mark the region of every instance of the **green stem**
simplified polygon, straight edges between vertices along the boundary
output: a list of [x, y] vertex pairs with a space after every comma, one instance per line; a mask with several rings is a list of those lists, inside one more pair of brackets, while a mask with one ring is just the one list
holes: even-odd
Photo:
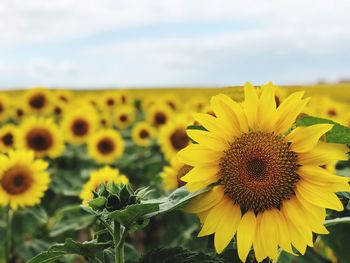
[[12, 225], [12, 221], [13, 213], [11, 209], [9, 208], [8, 208], [5, 214], [6, 230], [5, 250], [5, 256], [6, 262], [12, 262], [12, 257], [11, 253], [12, 249], [12, 235], [11, 231]]
[[124, 244], [127, 233], [127, 229], [123, 226], [121, 226], [118, 222], [114, 221], [114, 237], [115, 255], [115, 263], [124, 263]]
[[350, 217], [345, 217], [341, 218], [337, 218], [328, 220], [325, 221], [324, 225], [327, 227], [335, 225], [342, 223], [350, 223]]

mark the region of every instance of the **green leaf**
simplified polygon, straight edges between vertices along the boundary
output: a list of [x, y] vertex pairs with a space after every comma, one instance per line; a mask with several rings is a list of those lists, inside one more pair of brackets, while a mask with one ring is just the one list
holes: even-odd
[[27, 214], [33, 217], [38, 223], [42, 224], [46, 224], [48, 220], [48, 218], [47, 214], [45, 210], [42, 206], [34, 206], [36, 207], [26, 208], [23, 209], [19, 212], [22, 214]]
[[102, 209], [107, 202], [107, 199], [104, 197], [100, 197], [93, 199], [88, 202], [89, 206], [90, 206], [95, 209]]
[[316, 117], [308, 116], [297, 120], [297, 126], [309, 126], [317, 124], [324, 124], [328, 123], [330, 124], [334, 124], [334, 127], [330, 131], [326, 133], [326, 141], [328, 142], [344, 144], [350, 144], [350, 128], [339, 124], [330, 120]]
[[148, 214], [144, 217], [149, 218], [155, 216], [155, 215], [167, 213], [174, 210], [181, 209], [187, 205], [190, 201], [199, 195], [208, 192], [211, 188], [207, 188], [196, 192], [188, 192], [185, 186], [182, 187], [177, 189], [170, 194], [167, 198], [163, 199], [148, 200], [144, 203], [158, 203], [159, 205], [159, 211]]
[[203, 126], [197, 125], [190, 125], [185, 129], [191, 130], [189, 129], [196, 130], [202, 130], [207, 131]]
[[159, 207], [159, 205], [157, 204], [153, 204], [149, 203], [151, 204], [136, 204], [127, 206], [125, 209], [114, 211], [108, 214], [108, 218], [118, 221], [121, 224], [127, 228], [128, 228], [135, 223], [142, 217], [146, 214], [158, 211]]
[[46, 251], [39, 254], [27, 262], [30, 263], [44, 263], [51, 262], [60, 258], [65, 255], [74, 254], [81, 255], [89, 258], [93, 258], [98, 253], [108, 248], [111, 244], [110, 242], [104, 243], [98, 243], [94, 240], [92, 241], [81, 243], [76, 242], [71, 239], [67, 239], [65, 243], [52, 246]]
[[49, 234], [50, 237], [55, 237], [60, 235], [68, 231], [75, 231], [80, 230], [86, 228], [94, 223], [96, 219], [95, 216], [91, 215], [78, 215], [80, 216], [73, 217], [60, 221], [57, 222], [52, 228]]
[[177, 247], [173, 248], [160, 248], [152, 251], [145, 255], [140, 259], [139, 263], [153, 263], [155, 262], [170, 263], [224, 263], [224, 261], [214, 256], [209, 255], [202, 252], [188, 250], [181, 247]]

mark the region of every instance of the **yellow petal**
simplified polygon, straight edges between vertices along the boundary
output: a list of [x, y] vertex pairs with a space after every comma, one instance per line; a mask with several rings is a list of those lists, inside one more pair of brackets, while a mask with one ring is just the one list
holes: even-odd
[[273, 211], [267, 210], [262, 213], [261, 223], [260, 221], [260, 228], [256, 231], [261, 231], [263, 245], [266, 250], [267, 255], [272, 259], [276, 258], [277, 256], [278, 233], [278, 227], [276, 224], [276, 219], [275, 214]]
[[223, 187], [219, 186], [215, 186], [210, 191], [199, 196], [195, 198], [187, 205], [186, 210], [190, 213], [200, 213], [204, 211], [208, 210], [217, 204], [221, 201], [224, 195], [224, 191]]
[[213, 234], [216, 230], [219, 223], [221, 219], [224, 214], [224, 209], [223, 209], [226, 202], [225, 198], [224, 200], [223, 200], [212, 208], [211, 209], [208, 214], [205, 220], [201, 230], [198, 235], [198, 237], [206, 236], [209, 235]]
[[243, 216], [237, 230], [237, 242], [238, 254], [241, 261], [245, 262], [246, 259], [248, 255], [253, 242], [255, 236], [256, 226], [256, 217], [253, 211], [247, 211]]
[[194, 192], [203, 189], [212, 184], [218, 181], [221, 178], [217, 175], [209, 179], [204, 181], [194, 182], [190, 182], [186, 184], [186, 187], [189, 192]]
[[325, 169], [318, 166], [309, 165], [305, 165], [298, 168], [297, 172], [302, 178], [307, 179], [312, 182], [335, 183], [346, 183], [350, 181], [350, 178], [346, 177], [338, 176], [331, 173], [326, 170]]
[[305, 152], [309, 151], [316, 146], [321, 136], [323, 135], [330, 130], [331, 130], [334, 125], [332, 124], [317, 124], [312, 126], [304, 127], [299, 127], [295, 129], [288, 134], [285, 139], [289, 142], [292, 142], [291, 147], [292, 151], [299, 153]]
[[181, 177], [181, 180], [185, 182], [192, 182], [205, 181], [214, 177], [217, 176], [219, 169], [219, 167], [217, 166], [199, 166], [195, 167], [186, 174], [185, 176]]
[[256, 223], [256, 227], [255, 236], [253, 241], [253, 245], [254, 249], [255, 257], [259, 263], [260, 262], [262, 261], [268, 256], [265, 248], [264, 250], [263, 236], [260, 230], [261, 229], [260, 227], [261, 223], [262, 213], [259, 213], [257, 216]]
[[301, 233], [303, 230], [296, 227], [294, 225], [292, 222], [292, 219], [290, 219], [285, 216], [284, 217], [287, 223], [290, 235], [292, 245], [300, 252], [300, 254], [304, 255], [306, 250], [307, 244], [303, 237], [302, 233]]
[[201, 130], [195, 130], [189, 129], [191, 130], [187, 130], [187, 133], [190, 138], [201, 145], [211, 149], [215, 151], [223, 151], [228, 148], [228, 144], [226, 141], [210, 132]]
[[208, 114], [200, 113], [194, 115], [194, 119], [200, 123], [203, 127], [209, 131], [214, 133], [221, 137], [227, 141], [231, 141], [232, 139], [232, 134], [231, 134], [226, 130], [224, 130], [221, 124], [217, 118], [212, 116]]
[[179, 161], [192, 166], [198, 166], [208, 164], [213, 164], [217, 163], [220, 159], [222, 155], [222, 152], [214, 151], [198, 144], [191, 144], [193, 145], [189, 145], [185, 148], [178, 152], [177, 156]]
[[342, 204], [338, 198], [334, 193], [327, 191], [327, 189], [323, 187], [320, 187], [302, 179], [298, 182], [295, 192], [297, 197], [300, 195], [303, 198], [309, 202], [320, 207], [329, 208], [337, 211], [341, 211], [344, 209]]
[[276, 86], [275, 86], [271, 83], [268, 84], [263, 86], [262, 85], [262, 89], [261, 94], [259, 99], [258, 118], [259, 125], [258, 125], [260, 130], [266, 132], [271, 132], [273, 131], [276, 118], [276, 109], [275, 92]]
[[256, 90], [250, 83], [246, 83], [244, 87], [245, 98], [244, 103], [244, 109], [248, 123], [249, 127], [253, 129], [256, 127], [257, 120], [258, 102], [258, 95]]
[[[218, 97], [222, 102], [224, 104], [227, 106], [227, 109], [232, 111], [232, 118], [234, 121], [234, 125], [236, 125], [236, 127], [239, 127], [241, 132], [246, 133], [249, 131], [247, 119], [243, 109], [240, 104], [236, 102], [232, 99], [226, 95], [222, 94], [219, 94]], [[233, 119], [237, 118], [236, 119], [236, 120]]]
[[223, 211], [222, 211], [220, 220], [215, 232], [214, 243], [217, 253], [221, 253], [225, 249], [232, 239], [236, 232], [241, 218], [241, 211], [239, 205], [233, 205], [231, 198], [226, 198], [225, 202], [222, 207]]
[[340, 160], [347, 160], [348, 158], [347, 153], [349, 152], [349, 148], [346, 145], [333, 143], [327, 143], [321, 142], [319, 141], [315, 148], [311, 149], [310, 151], [298, 154], [298, 163], [305, 165], [315, 165], [320, 166], [324, 165]]
[[276, 223], [278, 227], [278, 242], [281, 248], [286, 251], [290, 253], [293, 253], [293, 251], [291, 247], [291, 241], [290, 234], [287, 222], [284, 216], [283, 217], [283, 213], [276, 209], [275, 214], [276, 219]]

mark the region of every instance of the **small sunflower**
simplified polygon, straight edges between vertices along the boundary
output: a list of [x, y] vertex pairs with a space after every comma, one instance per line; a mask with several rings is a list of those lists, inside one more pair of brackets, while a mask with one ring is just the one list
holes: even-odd
[[53, 114], [58, 117], [60, 118], [64, 116], [66, 112], [68, 107], [67, 103], [61, 100], [56, 99], [53, 103]]
[[9, 116], [10, 110], [9, 112], [10, 107], [10, 103], [8, 98], [6, 94], [0, 93], [0, 122], [6, 120]]
[[341, 211], [344, 207], [334, 192], [349, 191], [349, 179], [332, 174], [322, 167], [336, 160], [346, 160], [348, 148], [343, 145], [322, 142], [320, 138], [334, 126], [329, 124], [320, 124], [307, 127], [299, 127], [291, 130], [297, 117], [309, 100], [302, 99], [304, 92], [295, 92], [287, 98], [276, 109], [275, 88], [272, 84], [264, 85], [259, 93], [248, 83], [245, 87], [245, 100], [242, 105], [223, 95], [214, 96], [211, 100], [211, 105], [216, 117], [206, 114], [198, 114], [194, 117], [206, 130], [188, 130], [188, 134], [197, 144], [191, 144], [178, 154], [180, 161], [194, 167], [188, 174], [181, 178], [189, 191], [201, 190], [211, 184], [217, 184], [208, 192], [198, 197], [189, 205], [188, 210], [199, 215], [203, 224], [199, 236], [214, 235], [214, 244], [217, 252], [221, 253], [236, 234], [237, 246], [239, 257], [244, 263], [252, 245], [254, 248], [255, 256], [259, 262], [267, 257], [276, 259], [278, 247], [292, 254], [292, 245], [303, 255], [307, 246], [313, 246], [312, 233], [327, 234], [327, 230], [323, 225], [326, 215], [325, 208]]
[[94, 133], [98, 125], [98, 119], [95, 112], [91, 109], [89, 107], [85, 108], [81, 110], [75, 110], [66, 114], [63, 119], [61, 125], [67, 142], [75, 144], [81, 144], [87, 142], [88, 138]]
[[40, 201], [48, 187], [50, 180], [49, 174], [46, 171], [48, 163], [41, 160], [34, 160], [34, 153], [30, 151], [20, 150], [16, 151], [10, 151], [8, 155], [0, 155], [0, 206], [9, 206], [13, 211], [21, 207], [33, 206], [40, 203]]
[[177, 153], [188, 145], [189, 145], [190, 141], [186, 133], [186, 129], [190, 123], [186, 117], [182, 116], [178, 116], [178, 117], [169, 122], [160, 129], [159, 134], [159, 143], [161, 147], [161, 150], [168, 161], [170, 161]]
[[119, 132], [111, 129], [102, 130], [97, 133], [90, 138], [88, 142], [88, 152], [89, 156], [98, 162], [105, 164], [109, 164], [113, 162], [123, 154], [124, 150], [124, 142]]
[[113, 124], [113, 120], [112, 116], [110, 112], [103, 112], [98, 115], [98, 119], [99, 127], [104, 129], [108, 128], [112, 128]]
[[165, 102], [164, 103], [168, 105], [173, 111], [178, 111], [180, 107], [180, 102], [179, 100], [175, 95], [171, 94], [164, 94], [166, 95], [162, 96], [161, 100]]
[[208, 106], [208, 100], [206, 97], [198, 96], [193, 96], [188, 102], [187, 100], [186, 107], [188, 111], [202, 112], [205, 107]]
[[136, 145], [143, 147], [147, 147], [151, 145], [152, 140], [155, 136], [156, 131], [155, 130], [153, 126], [152, 126], [147, 122], [139, 122], [133, 127], [132, 132], [132, 139]]
[[116, 92], [108, 91], [110, 92], [107, 92], [103, 93], [98, 103], [99, 107], [102, 111], [106, 111], [113, 112], [117, 107], [118, 104], [119, 106], [119, 98]]
[[64, 149], [64, 144], [60, 129], [54, 122], [51, 118], [35, 117], [29, 117], [22, 122], [20, 126], [17, 130], [16, 137], [16, 144], [17, 148], [21, 149], [32, 150], [35, 154], [36, 157], [46, 157], [55, 158], [59, 156], [63, 153]]
[[92, 172], [90, 173], [90, 177], [88, 181], [84, 184], [80, 197], [83, 201], [83, 203], [87, 203], [89, 201], [93, 198], [93, 191], [96, 191], [100, 185], [105, 184], [111, 183], [115, 183], [128, 184], [129, 182], [128, 178], [124, 175], [120, 174], [119, 170], [107, 166], [105, 167], [100, 169]]
[[136, 114], [135, 109], [133, 106], [129, 105], [121, 105], [123, 106], [118, 106], [114, 113], [114, 121], [116, 125], [119, 129], [126, 129], [130, 127], [133, 123], [136, 117]]
[[62, 102], [67, 104], [68, 103], [70, 102], [73, 96], [73, 93], [71, 91], [67, 90], [63, 90], [59, 89], [61, 90], [55, 90], [53, 94], [55, 97], [57, 99]]
[[24, 95], [24, 99], [26, 107], [27, 108], [29, 112], [36, 114], [45, 114], [49, 112], [52, 108], [51, 102], [52, 96], [51, 92], [48, 89], [44, 88], [35, 88], [27, 91]]
[[152, 125], [157, 128], [158, 128], [166, 124], [170, 119], [173, 113], [171, 108], [167, 105], [163, 103], [155, 103], [146, 110], [146, 120]]
[[17, 129], [15, 125], [11, 124], [6, 124], [0, 128], [0, 150], [2, 153], [6, 153], [10, 150], [14, 148], [15, 144], [15, 137], [16, 131]]
[[160, 175], [162, 179], [163, 183], [163, 187], [165, 191], [173, 190], [187, 184], [180, 179], [187, 174], [192, 168], [193, 167], [184, 164], [179, 161], [176, 156], [171, 160], [171, 161], [169, 166], [165, 166], [162, 171]]

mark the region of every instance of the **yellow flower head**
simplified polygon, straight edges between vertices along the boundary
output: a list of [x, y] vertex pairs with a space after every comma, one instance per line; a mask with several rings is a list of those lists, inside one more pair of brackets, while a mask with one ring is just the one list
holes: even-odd
[[23, 121], [17, 131], [15, 141], [16, 139], [16, 147], [22, 149], [30, 150], [34, 151], [36, 157], [49, 157], [54, 158], [59, 156], [63, 153], [64, 149], [64, 144], [60, 129], [54, 122], [51, 118], [35, 117], [29, 117]]
[[89, 201], [93, 198], [93, 191], [96, 191], [100, 185], [105, 184], [111, 183], [115, 183], [128, 184], [129, 182], [128, 178], [124, 175], [120, 174], [119, 170], [107, 166], [103, 168], [92, 172], [91, 171], [90, 177], [87, 183], [84, 184], [83, 189], [80, 195], [80, 197], [83, 201], [83, 203], [87, 203]]
[[170, 161], [177, 153], [179, 151], [186, 147], [190, 142], [190, 140], [186, 133], [186, 128], [191, 124], [185, 116], [178, 116], [171, 121], [167, 123], [167, 124], [160, 128], [159, 137], [159, 143], [161, 147], [161, 150], [168, 161]]
[[9, 117], [10, 113], [10, 105], [9, 100], [6, 94], [0, 93], [0, 121], [4, 121], [5, 120]]
[[307, 246], [313, 246], [312, 233], [327, 234], [327, 230], [323, 224], [326, 215], [325, 208], [341, 211], [344, 207], [334, 192], [350, 190], [347, 178], [336, 176], [322, 167], [336, 160], [347, 160], [347, 146], [320, 141], [321, 137], [334, 126], [329, 124], [320, 124], [307, 127], [299, 127], [291, 130], [297, 117], [310, 99], [302, 99], [304, 92], [297, 92], [290, 95], [276, 109], [275, 86], [271, 84], [263, 85], [260, 92], [248, 83], [245, 87], [245, 100], [242, 105], [222, 94], [212, 97], [211, 105], [216, 117], [206, 114], [198, 114], [194, 117], [206, 130], [188, 130], [188, 135], [197, 143], [188, 146], [178, 154], [179, 160], [194, 168], [180, 179], [187, 182], [186, 187], [190, 192], [202, 189], [214, 183], [217, 184], [210, 191], [198, 197], [189, 205], [188, 210], [199, 215], [203, 224], [199, 236], [214, 234], [214, 244], [217, 252], [221, 253], [236, 234], [239, 258], [244, 262], [252, 246], [259, 262], [268, 257], [272, 259], [276, 258], [278, 247], [292, 253], [292, 245], [303, 255]]
[[94, 110], [89, 107], [84, 107], [81, 109], [73, 110], [65, 115], [62, 121], [61, 125], [63, 133], [67, 142], [75, 144], [81, 144], [86, 142], [95, 131], [98, 125], [98, 119], [96, 114]]
[[136, 115], [135, 108], [131, 105], [122, 105], [117, 107], [114, 113], [114, 119], [116, 126], [120, 129], [126, 129], [130, 127], [133, 123], [135, 119]]
[[153, 126], [157, 128], [159, 128], [167, 123], [170, 119], [173, 113], [172, 109], [167, 105], [163, 103], [155, 103], [146, 110], [146, 120]]
[[90, 138], [88, 142], [88, 152], [89, 156], [95, 160], [100, 163], [106, 164], [110, 164], [115, 161], [123, 154], [124, 150], [124, 142], [119, 132], [111, 129], [102, 130], [97, 133]]
[[2, 153], [6, 153], [10, 150], [14, 148], [15, 144], [15, 139], [16, 129], [17, 129], [15, 125], [11, 124], [6, 124], [0, 128], [0, 150]]
[[52, 101], [52, 95], [50, 91], [48, 89], [44, 88], [35, 88], [27, 91], [24, 95], [24, 99], [25, 105], [28, 111], [34, 114], [45, 114], [49, 112], [52, 108], [51, 99]]
[[10, 151], [8, 155], [0, 155], [0, 206], [10, 206], [13, 211], [21, 207], [33, 206], [39, 204], [41, 199], [48, 188], [50, 181], [49, 175], [46, 171], [48, 163], [41, 160], [34, 160], [34, 153], [30, 151], [19, 150], [17, 151]]
[[73, 95], [74, 94], [70, 91], [68, 90], [64, 90], [60, 89], [59, 90], [55, 90], [53, 96], [54, 94], [55, 98], [62, 102], [67, 104], [67, 103], [71, 102]]
[[136, 145], [143, 147], [147, 147], [151, 145], [152, 139], [154, 139], [154, 138], [156, 134], [155, 128], [152, 126], [147, 122], [139, 122], [133, 127], [132, 132], [132, 139]]
[[164, 94], [166, 95], [162, 96], [161, 101], [162, 101], [167, 105], [174, 111], [179, 111], [180, 106], [180, 102], [178, 98], [174, 95], [169, 93], [170, 94]]
[[173, 157], [169, 166], [165, 166], [162, 171], [160, 175], [162, 179], [163, 183], [163, 186], [164, 190], [168, 191], [169, 190], [173, 190], [182, 186], [186, 184], [180, 179], [189, 172], [192, 168], [191, 166], [185, 165], [178, 160], [176, 156], [174, 157]]
[[113, 118], [111, 113], [109, 112], [102, 112], [98, 115], [98, 119], [99, 127], [103, 129], [110, 128], [112, 128], [113, 124]]

